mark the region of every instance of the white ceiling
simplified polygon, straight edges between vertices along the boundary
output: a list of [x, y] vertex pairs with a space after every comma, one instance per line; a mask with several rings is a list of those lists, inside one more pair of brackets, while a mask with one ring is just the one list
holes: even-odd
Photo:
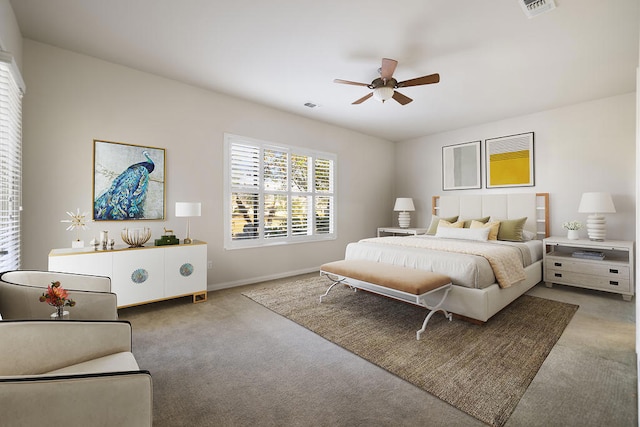
[[[360, 0], [10, 0], [24, 37], [315, 119], [394, 141], [398, 141], [576, 103], [635, 91], [635, 73], [638, 63], [640, 1], [636, 0], [556, 0], [557, 9], [532, 19], [525, 17], [518, 0], [402, 0], [398, 1]], [[404, 107], [392, 100], [382, 104], [372, 98], [359, 106], [350, 103], [368, 93], [367, 87], [333, 84], [334, 78], [370, 83], [376, 77], [382, 56], [400, 61], [394, 76], [399, 81], [434, 73], [441, 74], [440, 84], [405, 88], [399, 91], [415, 100]], [[313, 109], [303, 106], [307, 101], [320, 105]]]

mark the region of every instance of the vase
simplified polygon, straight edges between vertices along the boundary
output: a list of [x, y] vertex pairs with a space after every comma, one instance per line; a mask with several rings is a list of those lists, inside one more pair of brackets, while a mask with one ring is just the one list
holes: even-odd
[[567, 238], [572, 240], [576, 240], [579, 239], [579, 230], [568, 230], [567, 234]]
[[69, 312], [64, 310], [64, 306], [56, 306], [56, 312], [55, 312], [51, 314], [51, 318], [55, 320], [60, 320], [69, 319]]

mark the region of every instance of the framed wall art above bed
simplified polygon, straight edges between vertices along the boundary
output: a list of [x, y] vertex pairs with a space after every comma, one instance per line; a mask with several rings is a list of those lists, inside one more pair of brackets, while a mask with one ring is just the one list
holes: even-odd
[[481, 189], [481, 141], [474, 141], [460, 144], [442, 147], [442, 164], [443, 190]]
[[520, 134], [489, 139], [485, 139], [486, 180], [486, 188], [496, 188], [530, 186], [534, 186], [534, 132]]

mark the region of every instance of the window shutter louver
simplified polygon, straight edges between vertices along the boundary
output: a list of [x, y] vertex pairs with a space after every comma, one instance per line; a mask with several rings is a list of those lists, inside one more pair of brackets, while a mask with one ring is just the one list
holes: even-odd
[[12, 270], [20, 268], [21, 260], [21, 233], [20, 222], [22, 191], [22, 92], [13, 73], [11, 64], [6, 62], [6, 58], [3, 54], [0, 58], [0, 271]]

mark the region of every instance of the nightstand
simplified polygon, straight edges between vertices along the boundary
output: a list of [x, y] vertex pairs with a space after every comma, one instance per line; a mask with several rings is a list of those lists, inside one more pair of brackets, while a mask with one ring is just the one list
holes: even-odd
[[554, 283], [604, 291], [621, 294], [625, 301], [630, 301], [634, 293], [634, 242], [610, 240], [600, 242], [583, 239], [577, 240], [571, 240], [564, 237], [552, 237], [544, 239], [544, 251], [543, 256], [545, 286], [550, 287]]
[[411, 228], [389, 227], [379, 227], [377, 230], [377, 237], [380, 237], [384, 235], [418, 235], [425, 234], [429, 230], [426, 228]]

